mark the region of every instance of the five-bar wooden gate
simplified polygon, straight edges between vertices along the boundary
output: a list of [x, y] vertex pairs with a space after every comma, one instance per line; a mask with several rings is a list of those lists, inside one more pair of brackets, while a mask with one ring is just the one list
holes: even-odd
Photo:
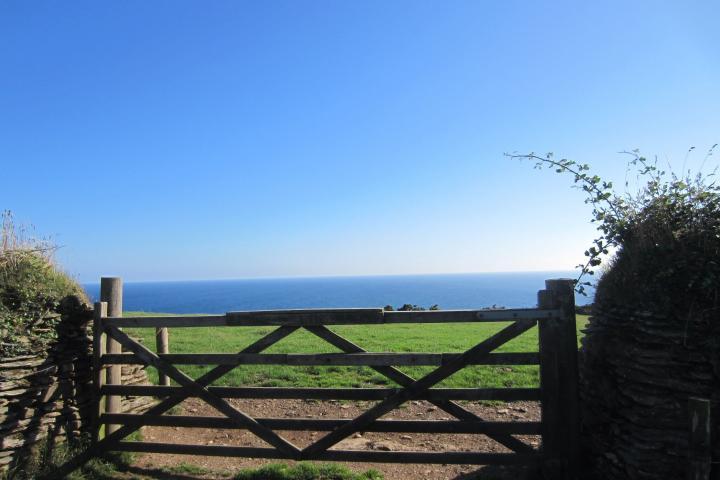
[[[98, 454], [108, 451], [123, 451], [255, 457], [300, 460], [465, 464], [523, 464], [541, 466], [555, 478], [574, 478], [577, 472], [578, 440], [577, 354], [573, 282], [569, 280], [548, 280], [538, 295], [538, 309], [426, 311], [384, 311], [380, 309], [331, 309], [233, 312], [222, 315], [200, 316], [122, 317], [122, 292], [119, 279], [104, 279], [102, 298], [108, 302], [95, 303], [94, 338], [96, 424], [94, 442], [87, 452], [55, 472], [60, 475]], [[459, 322], [508, 322], [506, 327], [463, 353], [371, 353], [327, 328], [331, 325], [381, 324], [400, 323], [454, 323]], [[300, 388], [216, 387], [211, 384], [238, 366], [250, 364], [368, 366], [388, 378], [398, 388]], [[122, 327], [155, 328], [162, 339], [164, 329], [199, 326], [276, 326], [274, 330], [236, 354], [199, 353], [195, 354], [155, 353], [123, 332]], [[335, 449], [336, 444], [359, 431], [484, 434], [506, 447], [510, 453], [467, 452], [365, 451]], [[253, 418], [228, 402], [229, 398], [279, 398], [375, 400], [379, 402], [354, 419], [315, 419]], [[144, 425], [186, 427], [247, 429], [270, 445], [265, 448], [128, 441], [124, 438]], [[434, 388], [439, 383], [468, 365], [540, 365], [540, 388]], [[540, 400], [543, 415], [540, 422], [489, 422], [455, 401], [460, 400]], [[344, 352], [316, 354], [266, 354], [262, 352], [298, 329], [305, 329]], [[408, 400], [427, 400], [454, 417], [452, 421], [423, 420], [379, 420]], [[178, 385], [163, 380], [160, 385], [137, 386], [121, 385], [119, 369], [122, 364], [142, 364], [153, 367]], [[196, 417], [164, 414], [189, 397], [198, 397], [222, 413], [225, 417]], [[498, 353], [494, 350], [537, 325], [540, 331], [538, 352]], [[122, 395], [150, 395], [163, 399], [143, 414], [122, 413], [120, 401]], [[290, 430], [307, 430], [328, 432], [306, 447], [298, 447], [276, 432]], [[174, 365], [216, 365], [213, 369], [193, 380]], [[415, 379], [395, 367], [409, 365], [435, 366], [434, 371]], [[516, 435], [540, 435], [543, 441], [539, 450], [520, 440]]]

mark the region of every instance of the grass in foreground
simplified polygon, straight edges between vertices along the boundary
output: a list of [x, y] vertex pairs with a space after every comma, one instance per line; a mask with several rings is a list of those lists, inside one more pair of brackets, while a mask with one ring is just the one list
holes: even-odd
[[[47, 440], [40, 442], [30, 449], [21, 461], [5, 472], [0, 472], [0, 480], [33, 480], [42, 475], [48, 474], [67, 461], [83, 452], [89, 444], [89, 438], [84, 438], [69, 445], [67, 441], [56, 443]], [[108, 480], [118, 478], [118, 474], [127, 470], [131, 465], [134, 458], [132, 453], [122, 452], [109, 452], [100, 457], [93, 458], [82, 466], [65, 477], [66, 480]], [[135, 432], [126, 438], [131, 441], [143, 440], [140, 432]]]
[[377, 470], [369, 470], [363, 473], [355, 473], [340, 465], [328, 464], [322, 464], [300, 463], [294, 466], [289, 466], [285, 464], [273, 464], [256, 469], [252, 469], [244, 470], [234, 477], [237, 480], [382, 480], [383, 476]]
[[[331, 326], [332, 330], [368, 350], [376, 352], [462, 352], [505, 327], [507, 322], [491, 323], [358, 325], [350, 326]], [[217, 381], [215, 385], [229, 386], [348, 387], [367, 387], [393, 385], [385, 377], [366, 367], [311, 366], [301, 367], [278, 365], [249, 365], [238, 367]], [[193, 327], [170, 329], [170, 352], [175, 353], [235, 353], [271, 331], [272, 327]], [[470, 387], [536, 387], [539, 383], [538, 366], [467, 366], [437, 386], [453, 388]], [[263, 353], [322, 353], [339, 352], [334, 347], [304, 330], [298, 330]], [[497, 352], [537, 352], [537, 327], [502, 346]], [[129, 334], [141, 339], [145, 345], [154, 350], [155, 344], [155, 333], [153, 328], [138, 329], [126, 329]], [[178, 367], [195, 379], [213, 367], [183, 365]], [[415, 378], [432, 371], [435, 367], [400, 367], [403, 371]], [[578, 340], [587, 321], [587, 316], [578, 316]], [[152, 382], [157, 380], [157, 371], [149, 369]], [[127, 316], [148, 315], [130, 311]]]
[[[215, 472], [211, 470], [191, 463], [184, 462], [180, 462], [179, 464], [172, 466], [163, 468], [163, 471], [172, 474], [193, 475], [198, 476], [207, 475]], [[230, 477], [230, 474], [226, 475]]]

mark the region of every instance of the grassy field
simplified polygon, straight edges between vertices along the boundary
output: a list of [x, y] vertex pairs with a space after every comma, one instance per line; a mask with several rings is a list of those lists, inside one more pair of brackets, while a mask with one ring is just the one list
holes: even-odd
[[[332, 330], [370, 351], [379, 352], [462, 352], [503, 328], [507, 322], [495, 323], [363, 325], [359, 326], [332, 326]], [[386, 378], [367, 367], [308, 366], [304, 367], [265, 365], [239, 366], [214, 384], [225, 386], [364, 387], [392, 385]], [[272, 327], [196, 327], [170, 329], [170, 352], [175, 353], [235, 353], [270, 331]], [[437, 386], [446, 387], [533, 387], [538, 385], [538, 366], [472, 366], [461, 370]], [[269, 349], [264, 353], [331, 353], [339, 350], [304, 330], [298, 330]], [[497, 352], [520, 352], [537, 351], [537, 327], [499, 348]], [[142, 340], [145, 345], [154, 350], [154, 329], [126, 329], [128, 333]], [[431, 371], [434, 367], [400, 367], [405, 372], [415, 378]], [[202, 366], [179, 366], [183, 371], [195, 378], [211, 368]], [[588, 318], [578, 315], [578, 341]], [[155, 369], [148, 369], [153, 382], [158, 381]], [[136, 312], [126, 312], [126, 316], [148, 315]]]

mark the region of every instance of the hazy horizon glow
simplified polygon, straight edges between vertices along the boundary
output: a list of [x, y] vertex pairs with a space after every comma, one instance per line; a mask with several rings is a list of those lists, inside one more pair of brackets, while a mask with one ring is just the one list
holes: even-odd
[[57, 253], [61, 266], [85, 283], [110, 274], [132, 281], [335, 275], [368, 275], [518, 271], [569, 271], [582, 261], [595, 232], [581, 192], [571, 189], [571, 179], [503, 157], [503, 152], [549, 152], [590, 164], [599, 175], [623, 185], [627, 158], [617, 152], [637, 148], [676, 169], [700, 167], [706, 149], [720, 140], [720, 30], [716, 26], [720, 5], [712, 0], [662, 5], [652, 1], [589, 3], [570, 2], [379, 2], [279, 1], [270, 3], [161, 1], [31, 3], [12, 0], [0, 3], [0, 162], [2, 174], [0, 206], [64, 247]]
[[[254, 280], [286, 280], [350, 278], [368, 277], [366, 278], [399, 277], [438, 276], [459, 276], [466, 275], [470, 276], [485, 275], [494, 275], [533, 274], [546, 273], [550, 275], [555, 274], [561, 274], [568, 278], [574, 278], [580, 273], [579, 270], [575, 271], [563, 270], [526, 270], [522, 271], [473, 272], [447, 272], [425, 273], [369, 274], [336, 274], [314, 275], [259, 276], [214, 278], [175, 279], [171, 280], [157, 279], [144, 279], [140, 280], [123, 278], [123, 283], [157, 283], [180, 282], [214, 282]], [[94, 280], [86, 280], [80, 282], [88, 285], [95, 284], [99, 285], [101, 277], [112, 277], [114, 275], [102, 275]]]

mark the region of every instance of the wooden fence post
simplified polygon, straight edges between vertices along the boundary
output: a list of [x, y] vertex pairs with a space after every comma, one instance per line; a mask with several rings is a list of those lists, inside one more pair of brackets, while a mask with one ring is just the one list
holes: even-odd
[[100, 418], [104, 411], [104, 406], [102, 402], [102, 397], [101, 390], [105, 380], [105, 372], [101, 363], [101, 358], [105, 351], [105, 335], [102, 326], [102, 317], [107, 316], [107, 303], [103, 302], [96, 302], [94, 305], [93, 330], [93, 397], [94, 401], [93, 416], [92, 439], [94, 443], [98, 442], [101, 438], [102, 430], [100, 422]]
[[689, 398], [688, 404], [689, 420], [689, 445], [688, 452], [689, 468], [687, 478], [690, 480], [710, 480], [712, 461], [711, 449], [712, 451], [711, 434], [711, 403], [709, 399], [693, 398]]
[[[165, 354], [169, 353], [169, 333], [167, 327], [156, 327], [156, 346], [158, 354]], [[159, 372], [159, 385], [164, 386], [170, 386], [170, 379], [165, 373]]]
[[558, 309], [561, 313], [559, 318], [539, 320], [540, 377], [541, 381], [543, 455], [546, 474], [553, 478], [576, 479], [579, 474], [579, 409], [577, 347], [574, 288], [574, 281], [570, 279], [555, 279], [546, 281], [546, 290], [538, 292], [538, 307], [544, 309]]
[[[112, 317], [118, 317], [122, 316], [122, 300], [123, 294], [122, 279], [118, 277], [103, 277], [101, 280], [101, 301], [107, 303], [107, 316]], [[118, 385], [122, 384], [122, 367], [119, 365], [112, 365], [107, 370], [106, 383]], [[121, 397], [117, 395], [108, 395], [106, 398], [106, 412], [112, 414], [117, 413], [121, 413]], [[106, 352], [110, 354], [122, 353], [121, 344], [107, 335]], [[117, 425], [106, 425], [106, 435], [111, 434], [120, 427]]]

